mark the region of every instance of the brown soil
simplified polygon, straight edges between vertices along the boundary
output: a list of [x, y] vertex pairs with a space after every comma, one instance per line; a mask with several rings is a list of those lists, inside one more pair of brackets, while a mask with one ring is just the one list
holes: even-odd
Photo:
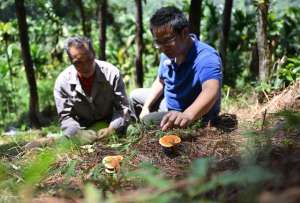
[[[206, 127], [188, 131], [182, 129], [178, 129], [174, 131], [177, 135], [181, 137], [182, 141], [171, 153], [166, 151], [160, 146], [158, 141], [160, 136], [157, 130], [150, 130], [145, 133], [138, 143], [130, 148], [139, 151], [125, 163], [133, 171], [141, 162], [149, 162], [161, 170], [167, 177], [179, 179], [186, 176], [191, 164], [194, 159], [213, 156], [218, 162], [216, 171], [234, 170], [239, 168], [238, 162], [240, 150], [247, 139], [241, 135], [241, 131], [251, 128], [248, 126], [258, 120], [266, 120], [271, 121], [263, 126], [252, 127], [252, 129], [260, 130], [263, 128], [264, 132], [272, 135], [272, 147], [268, 157], [258, 157], [258, 163], [274, 172], [280, 176], [279, 182], [270, 182], [265, 185], [265, 190], [262, 194], [259, 201], [263, 203], [269, 203], [277, 197], [279, 191], [285, 191], [286, 195], [278, 196], [278, 199], [283, 198], [283, 200], [294, 195], [295, 201], [289, 201], [292, 203], [296, 203], [299, 197], [300, 177], [300, 139], [299, 132], [295, 132], [287, 131], [280, 126], [280, 121], [269, 114], [283, 109], [300, 110], [300, 103], [298, 98], [300, 87], [299, 81], [293, 85], [272, 98], [268, 98], [268, 102], [262, 105], [258, 104], [247, 108], [240, 108], [230, 111], [231, 114], [223, 114], [218, 122]], [[79, 177], [73, 177], [68, 180], [70, 188], [82, 188], [86, 181], [92, 182], [89, 175], [89, 171], [99, 164], [104, 156], [118, 154], [118, 152], [101, 144], [94, 144], [96, 152], [88, 153], [83, 149], [79, 159], [81, 160], [76, 169], [78, 171], [85, 171], [85, 173]], [[63, 175], [55, 175], [42, 182], [42, 186], [47, 187], [64, 183], [66, 181]], [[130, 191], [138, 189], [136, 185], [125, 180], [121, 180], [118, 188], [107, 188], [114, 193], [115, 190], [122, 191]], [[72, 156], [68, 159], [64, 159], [59, 162], [56, 167], [60, 167], [66, 164]], [[95, 185], [101, 186], [100, 182], [94, 182]], [[279, 200], [275, 202], [284, 202]]]
[[149, 162], [163, 171], [167, 176], [176, 177], [184, 176], [194, 159], [213, 156], [220, 160], [225, 159], [237, 153], [238, 148], [237, 143], [232, 139], [239, 136], [236, 131], [230, 133], [221, 131], [221, 130], [215, 127], [205, 127], [207, 128], [195, 130], [189, 133], [186, 133], [182, 130], [178, 130], [177, 135], [182, 138], [182, 142], [178, 145], [175, 148], [171, 153], [166, 152], [158, 142], [159, 138], [155, 135], [155, 131], [149, 132], [133, 147], [140, 152], [131, 160], [132, 165], [138, 166], [137, 165], [142, 162]]

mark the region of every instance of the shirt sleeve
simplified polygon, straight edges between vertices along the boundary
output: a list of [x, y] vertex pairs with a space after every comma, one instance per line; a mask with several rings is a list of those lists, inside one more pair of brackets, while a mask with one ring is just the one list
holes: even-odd
[[118, 71], [115, 77], [113, 82], [114, 92], [115, 97], [114, 104], [112, 119], [109, 126], [115, 129], [120, 133], [124, 130], [125, 130], [129, 123], [130, 118], [130, 114], [129, 105], [127, 97], [125, 90], [125, 86], [123, 80], [121, 76]]
[[165, 64], [164, 65], [166, 58], [162, 53], [160, 56], [160, 61], [158, 71], [158, 76], [162, 81], [163, 79], [164, 66]]
[[223, 76], [222, 71], [222, 67], [220, 57], [219, 59], [218, 55], [214, 54], [209, 57], [211, 59], [203, 63], [202, 67], [200, 69], [199, 75], [199, 79], [202, 85], [205, 81], [209, 80], [214, 79], [219, 81], [222, 82], [222, 78]]
[[54, 91], [54, 97], [57, 110], [59, 118], [59, 121], [61, 125], [61, 128], [66, 136], [72, 136], [76, 134], [80, 128], [80, 125], [71, 115], [72, 104], [68, 98], [68, 96], [64, 90], [63, 89], [60, 80], [58, 79], [55, 84]]

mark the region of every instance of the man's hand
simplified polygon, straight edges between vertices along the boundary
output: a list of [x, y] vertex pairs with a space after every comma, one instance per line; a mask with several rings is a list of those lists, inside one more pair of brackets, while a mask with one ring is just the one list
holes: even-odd
[[148, 107], [143, 107], [141, 112], [139, 116], [139, 117], [141, 121], [144, 117], [145, 116], [149, 114], [150, 112]]
[[115, 131], [115, 129], [110, 127], [106, 128], [104, 128], [99, 130], [97, 133], [97, 139], [101, 139], [110, 135], [114, 133]]
[[164, 131], [171, 128], [175, 127], [179, 127], [183, 128], [188, 126], [193, 121], [191, 117], [187, 114], [180, 112], [175, 111], [171, 111], [165, 115], [162, 120], [160, 124], [160, 126], [162, 129]]
[[79, 142], [78, 144], [81, 145], [89, 144], [95, 142], [93, 141], [97, 140], [97, 135], [96, 131], [92, 130], [78, 130], [76, 134], [70, 137], [72, 139]]

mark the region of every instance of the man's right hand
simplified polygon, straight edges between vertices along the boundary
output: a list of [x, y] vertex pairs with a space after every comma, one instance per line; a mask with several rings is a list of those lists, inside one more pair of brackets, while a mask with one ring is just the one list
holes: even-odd
[[83, 145], [92, 143], [97, 140], [97, 133], [93, 130], [78, 130], [76, 134], [70, 138], [73, 139], [78, 140], [80, 145]]
[[175, 111], [170, 111], [164, 116], [160, 124], [161, 129], [164, 131], [171, 128], [176, 127], [184, 128], [186, 127], [193, 122], [193, 120], [190, 115], [187, 114], [187, 113]]
[[115, 131], [115, 129], [110, 127], [106, 128], [104, 128], [99, 130], [97, 133], [97, 140], [104, 138], [114, 133]]
[[150, 112], [149, 108], [147, 107], [143, 107], [141, 112], [139, 116], [139, 117], [141, 121], [144, 117], [145, 116], [149, 114]]

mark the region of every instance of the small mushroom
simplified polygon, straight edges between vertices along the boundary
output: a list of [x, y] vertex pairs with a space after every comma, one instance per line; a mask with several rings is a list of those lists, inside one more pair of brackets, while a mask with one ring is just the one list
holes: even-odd
[[107, 156], [103, 158], [102, 163], [103, 163], [105, 167], [105, 171], [108, 173], [115, 173], [119, 171], [120, 169], [120, 163], [123, 159], [123, 156], [119, 155], [114, 155], [116, 156]]
[[174, 146], [180, 143], [181, 142], [181, 138], [176, 135], [166, 135], [162, 137], [159, 140], [160, 145], [162, 145], [164, 147], [169, 148]]
[[176, 135], [166, 135], [162, 137], [159, 140], [160, 145], [163, 147], [163, 151], [167, 156], [171, 157], [175, 157], [179, 154], [176, 151], [176, 145], [180, 143], [181, 142], [181, 138]]

